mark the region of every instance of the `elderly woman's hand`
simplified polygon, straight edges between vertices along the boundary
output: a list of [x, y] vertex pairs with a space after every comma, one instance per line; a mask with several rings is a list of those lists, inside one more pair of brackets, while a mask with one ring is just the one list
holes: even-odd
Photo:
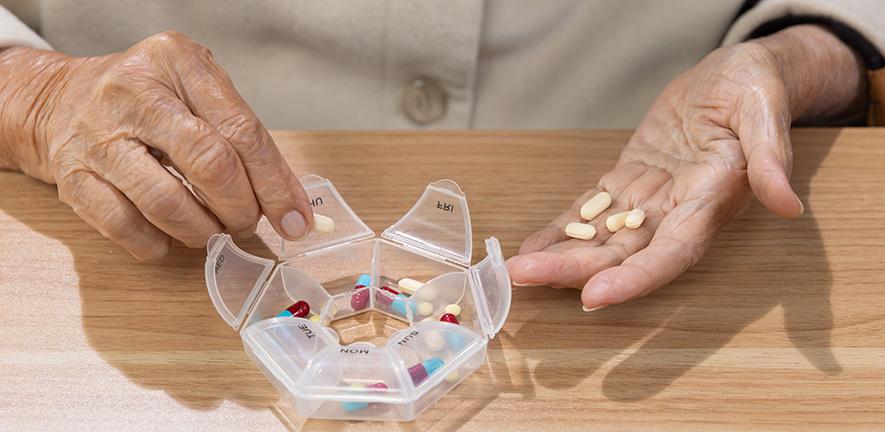
[[[289, 239], [301, 237], [312, 226], [312, 212], [304, 191], [262, 124], [236, 91], [227, 74], [213, 61], [210, 51], [181, 34], [168, 32], [152, 36], [122, 53], [92, 58], [72, 58], [59, 53], [12, 47], [0, 53], [0, 168], [17, 169], [47, 182], [58, 184], [59, 198], [71, 206], [80, 217], [141, 260], [163, 257], [168, 250], [170, 236], [191, 247], [204, 247], [209, 236], [224, 230], [244, 237], [252, 234], [262, 212], [280, 234]], [[174, 167], [187, 181], [195, 194], [164, 166]]]
[[[578, 199], [570, 209], [525, 241], [518, 255], [507, 261], [514, 284], [581, 288], [584, 308], [597, 308], [642, 296], [668, 283], [697, 263], [712, 241], [717, 230], [747, 209], [753, 194], [774, 214], [790, 219], [803, 213], [803, 205], [789, 184], [793, 157], [789, 133], [792, 121], [826, 121], [864, 111], [866, 96], [862, 67], [852, 51], [824, 29], [813, 26], [798, 26], [756, 41], [718, 49], [666, 87], [635, 132], [612, 171], [601, 177], [597, 187]], [[580, 220], [580, 205], [599, 191], [609, 191], [613, 199], [611, 208], [593, 221], [598, 233], [589, 241], [566, 238], [564, 225]], [[636, 230], [625, 229], [612, 234], [605, 228], [606, 215], [640, 207], [648, 214], [644, 224]]]

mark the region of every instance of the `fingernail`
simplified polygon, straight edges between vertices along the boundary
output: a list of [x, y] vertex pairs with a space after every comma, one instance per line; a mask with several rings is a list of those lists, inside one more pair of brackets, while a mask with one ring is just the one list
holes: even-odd
[[306, 234], [307, 228], [307, 224], [302, 214], [296, 211], [289, 211], [282, 219], [280, 224], [285, 236], [292, 240], [301, 238]]
[[805, 207], [802, 201], [802, 200], [797, 197], [797, 201], [798, 201], [800, 207], [800, 211], [799, 213], [800, 215], [804, 214], [805, 210]]
[[512, 282], [512, 285], [515, 287], [524, 287], [533, 286], [533, 285], [528, 283], [524, 283]]
[[587, 308], [586, 306], [582, 305], [582, 308], [584, 312], [592, 312], [606, 307], [608, 305], [602, 305], [592, 308]]

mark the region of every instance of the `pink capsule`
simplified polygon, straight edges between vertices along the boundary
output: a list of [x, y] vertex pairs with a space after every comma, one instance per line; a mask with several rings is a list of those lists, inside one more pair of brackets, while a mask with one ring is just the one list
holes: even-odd
[[299, 300], [281, 312], [278, 316], [295, 317], [302, 318], [308, 316], [310, 312], [310, 306], [307, 302], [303, 300]]
[[455, 316], [455, 315], [450, 313], [446, 313], [441, 316], [440, 321], [455, 324], [459, 324], [459, 322]]
[[354, 311], [364, 310], [368, 305], [369, 301], [369, 290], [365, 286], [361, 285], [357, 285], [351, 297], [351, 306]]
[[388, 287], [384, 286], [379, 289], [391, 293], [390, 297], [380, 292], [376, 292], [375, 299], [386, 306], [390, 306], [392, 302], [394, 297], [399, 294], [399, 293], [392, 289]]

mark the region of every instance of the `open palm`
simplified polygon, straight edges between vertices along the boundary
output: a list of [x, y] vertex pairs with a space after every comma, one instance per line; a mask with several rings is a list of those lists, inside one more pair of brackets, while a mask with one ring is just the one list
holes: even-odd
[[[517, 256], [507, 261], [514, 284], [583, 288], [582, 301], [589, 309], [617, 303], [647, 294], [671, 281], [697, 263], [720, 228], [748, 208], [753, 193], [774, 213], [784, 217], [795, 217], [803, 211], [802, 204], [790, 187], [791, 152], [789, 138], [790, 117], [784, 87], [776, 66], [763, 49], [748, 44], [718, 50], [672, 82], [657, 99], [622, 153], [614, 169], [602, 176], [596, 187], [577, 199], [571, 207], [550, 224], [526, 239]], [[591, 222], [597, 229], [596, 237], [587, 241], [568, 238], [563, 229], [570, 222], [580, 221], [580, 205], [601, 190], [612, 195], [612, 206]], [[606, 216], [635, 208], [643, 209], [647, 216], [642, 227], [610, 233], [605, 226]]]

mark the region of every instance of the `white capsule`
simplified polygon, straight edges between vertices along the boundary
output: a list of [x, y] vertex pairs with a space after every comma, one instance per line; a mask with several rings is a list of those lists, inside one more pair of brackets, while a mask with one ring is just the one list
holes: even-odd
[[326, 233], [331, 232], [335, 230], [335, 224], [333, 219], [329, 217], [320, 214], [314, 213], [314, 228], [317, 232]]
[[448, 304], [444, 309], [444, 313], [446, 313], [451, 314], [455, 316], [459, 316], [462, 310], [460, 306], [457, 304]]
[[433, 317], [427, 317], [419, 321], [422, 323], [431, 322], [435, 322], [438, 320]]
[[610, 215], [606, 220], [606, 226], [609, 231], [614, 233], [625, 227], [626, 218], [630, 212], [628, 211]]
[[426, 346], [432, 351], [439, 351], [443, 350], [446, 346], [446, 342], [444, 337], [440, 332], [435, 330], [431, 330], [426, 333], [424, 341]]
[[427, 302], [423, 302], [418, 305], [417, 310], [420, 315], [425, 316], [431, 315], [433, 311], [433, 305]]
[[572, 222], [567, 225], [565, 229], [565, 233], [570, 237], [583, 240], [589, 240], [595, 237], [596, 233], [596, 229], [593, 225], [575, 222]]
[[586, 202], [582, 206], [580, 210], [581, 216], [584, 220], [590, 221], [610, 207], [612, 201], [611, 196], [608, 192], [599, 192]]
[[625, 226], [630, 229], [635, 229], [642, 225], [646, 216], [644, 211], [638, 208], [630, 211], [625, 220]]
[[424, 283], [410, 278], [403, 278], [398, 281], [398, 286], [401, 290], [413, 295], [424, 285]]

